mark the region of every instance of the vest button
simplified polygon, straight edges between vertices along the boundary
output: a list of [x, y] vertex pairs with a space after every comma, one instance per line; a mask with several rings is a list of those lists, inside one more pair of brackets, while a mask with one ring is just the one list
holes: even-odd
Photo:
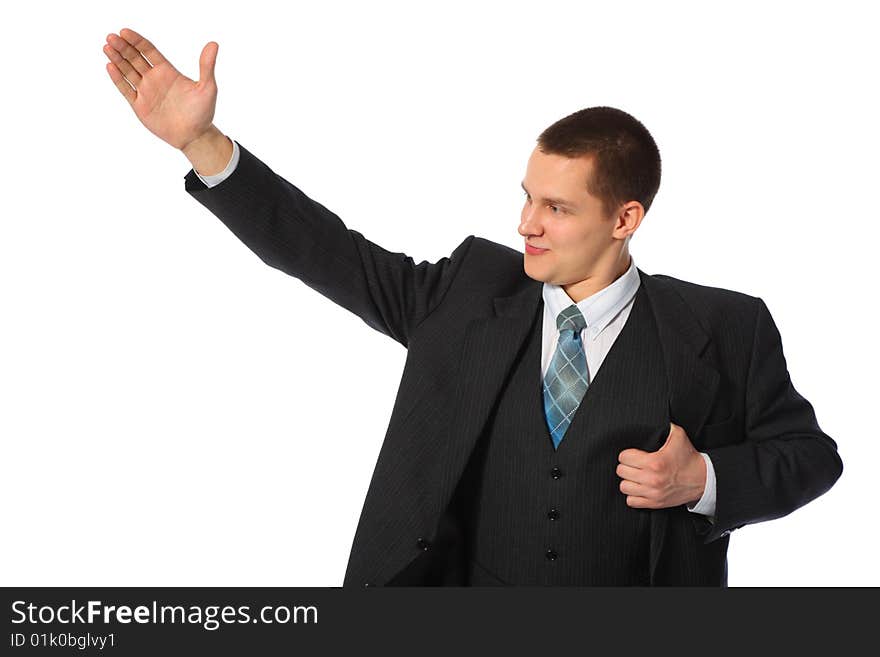
[[562, 476], [562, 472], [558, 467], [554, 467], [551, 471], [551, 475], [553, 479], [558, 479]]
[[556, 560], [558, 556], [556, 552], [552, 549], [548, 549], [545, 554], [545, 555], [548, 560], [552, 561]]
[[428, 550], [430, 546], [428, 542], [423, 538], [419, 537], [417, 541], [417, 547], [422, 550]]
[[559, 517], [559, 513], [557, 509], [553, 508], [548, 511], [547, 516], [550, 520], [557, 520]]

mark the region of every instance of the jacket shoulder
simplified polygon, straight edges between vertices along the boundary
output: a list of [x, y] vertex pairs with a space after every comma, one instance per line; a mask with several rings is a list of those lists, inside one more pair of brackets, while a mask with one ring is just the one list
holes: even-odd
[[728, 309], [741, 309], [754, 308], [760, 301], [759, 297], [735, 290], [701, 284], [661, 274], [650, 275], [653, 279], [658, 280], [672, 288], [687, 301], [696, 306], [705, 308], [717, 306]]
[[524, 270], [523, 253], [507, 246], [478, 236], [473, 236], [467, 260], [462, 267], [463, 278], [467, 281], [473, 292], [479, 287], [483, 293], [493, 296], [502, 296], [516, 292], [522, 285], [532, 282]]
[[712, 333], [718, 330], [731, 331], [735, 326], [746, 338], [750, 335], [763, 301], [759, 297], [739, 291], [687, 281], [666, 275], [657, 274], [651, 276], [655, 284], [663, 286], [677, 293], [698, 319], [705, 329]]
[[519, 267], [522, 263], [523, 253], [505, 245], [490, 240], [479, 236], [473, 236], [472, 249], [483, 257], [499, 262], [506, 262], [511, 266]]

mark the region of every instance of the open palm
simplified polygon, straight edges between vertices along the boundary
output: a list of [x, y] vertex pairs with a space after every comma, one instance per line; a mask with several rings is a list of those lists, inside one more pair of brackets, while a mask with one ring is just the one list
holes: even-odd
[[139, 120], [154, 134], [174, 147], [181, 149], [206, 132], [212, 124], [218, 92], [213, 72], [219, 45], [210, 41], [202, 51], [200, 58], [200, 80], [196, 82], [182, 74], [146, 39], [130, 29], [122, 29], [119, 34], [109, 34], [103, 50], [110, 61], [107, 65], [108, 74], [118, 89], [129, 103]]

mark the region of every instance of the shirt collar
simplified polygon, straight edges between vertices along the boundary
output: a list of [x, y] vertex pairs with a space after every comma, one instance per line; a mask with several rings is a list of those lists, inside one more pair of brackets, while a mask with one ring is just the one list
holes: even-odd
[[[631, 263], [627, 271], [609, 285], [587, 297], [576, 304], [585, 319], [589, 338], [594, 339], [629, 302], [635, 294], [640, 284], [640, 280], [634, 259], [630, 257]], [[554, 321], [561, 311], [574, 303], [561, 286], [544, 283], [542, 293], [544, 304]]]

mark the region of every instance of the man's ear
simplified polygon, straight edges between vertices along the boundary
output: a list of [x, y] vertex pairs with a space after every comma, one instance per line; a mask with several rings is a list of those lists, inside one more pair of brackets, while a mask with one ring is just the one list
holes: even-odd
[[620, 206], [615, 216], [615, 224], [613, 236], [622, 239], [633, 235], [640, 225], [645, 214], [644, 208], [640, 202], [636, 201], [629, 201]]

